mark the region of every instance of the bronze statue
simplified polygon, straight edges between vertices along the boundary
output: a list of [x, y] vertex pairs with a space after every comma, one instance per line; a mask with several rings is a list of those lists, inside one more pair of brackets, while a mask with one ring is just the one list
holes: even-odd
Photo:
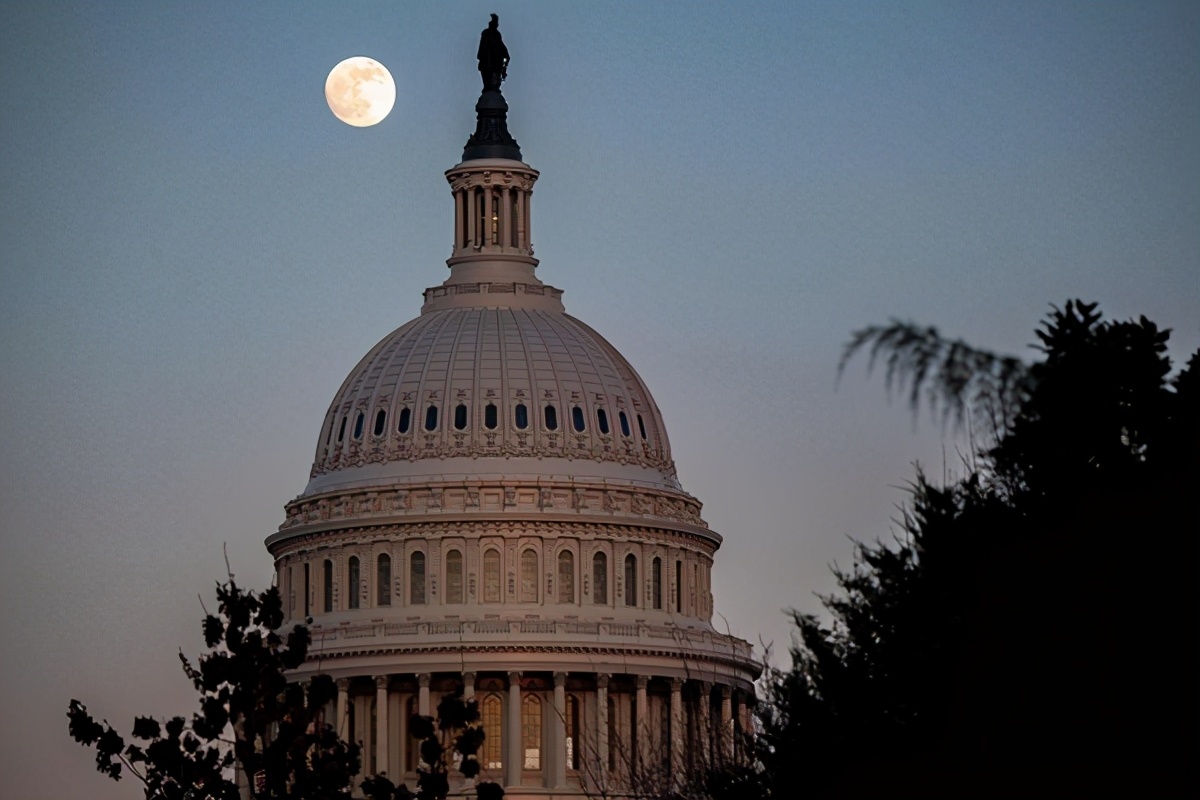
[[498, 15], [493, 13], [487, 29], [482, 31], [477, 54], [478, 66], [483, 82], [484, 92], [492, 90], [499, 91], [501, 83], [507, 76], [507, 66], [510, 61], [509, 54], [498, 29]]

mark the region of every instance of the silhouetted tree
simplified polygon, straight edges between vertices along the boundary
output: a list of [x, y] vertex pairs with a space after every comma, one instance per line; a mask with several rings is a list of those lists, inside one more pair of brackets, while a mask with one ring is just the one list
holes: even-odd
[[1198, 356], [1172, 380], [1164, 332], [1148, 320], [1105, 322], [1092, 304], [1073, 301], [1052, 312], [1037, 333], [1041, 358], [1029, 364], [944, 340], [933, 330], [900, 323], [856, 332], [842, 362], [865, 349], [886, 364], [888, 384], [905, 388], [915, 410], [924, 399], [944, 415], [985, 421], [986, 441], [967, 465], [968, 476], [946, 487], [934, 487], [918, 472], [894, 543], [857, 546], [852, 569], [834, 572], [840, 589], [823, 601], [833, 620], [795, 614], [798, 633], [791, 670], [772, 673], [761, 704], [758, 756], [768, 785], [762, 796], [894, 795], [963, 796], [1062, 791], [1078, 795], [1111, 791], [1123, 781], [1152, 794], [1196, 785], [1198, 644], [1197, 585], [1200, 469]]
[[341, 799], [359, 767], [358, 746], [341, 742], [332, 727], [323, 722], [323, 708], [336, 697], [336, 685], [327, 675], [317, 675], [304, 684], [288, 682], [286, 673], [304, 662], [311, 639], [306, 625], [297, 625], [283, 637], [278, 632], [283, 624], [282, 602], [276, 587], [256, 595], [242, 590], [231, 578], [217, 587], [218, 615], [206, 615], [203, 627], [208, 653], [201, 655], [195, 668], [181, 652], [182, 667], [200, 694], [200, 709], [190, 719], [177, 716], [163, 723], [148, 717], [135, 718], [131, 736], [147, 744], [129, 744], [106, 722], [97, 722], [77, 699], [70, 702], [68, 714], [71, 735], [84, 746], [95, 746], [97, 769], [117, 781], [127, 772], [145, 784], [145, 797], [157, 800], [240, 800], [234, 773], [235, 763], [249, 782], [251, 798]]

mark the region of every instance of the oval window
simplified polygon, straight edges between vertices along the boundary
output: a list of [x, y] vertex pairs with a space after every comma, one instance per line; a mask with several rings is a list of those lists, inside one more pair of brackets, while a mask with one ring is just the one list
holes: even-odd
[[558, 424], [555, 406], [549, 405], [545, 407], [545, 425], [546, 429], [552, 431], [557, 430]]
[[438, 410], [436, 406], [430, 405], [427, 409], [425, 417], [425, 429], [428, 431], [432, 431], [437, 428], [438, 420]]
[[384, 409], [379, 409], [375, 419], [373, 434], [378, 437], [384, 433], [386, 420], [386, 413]]
[[354, 428], [353, 438], [357, 440], [362, 438], [364, 422], [364, 414], [360, 411], [356, 417]]
[[576, 406], [572, 408], [572, 423], [575, 431], [582, 432], [585, 430], [585, 423], [583, 411], [580, 407]]
[[526, 406], [523, 404], [517, 404], [515, 411], [515, 423], [517, 428], [524, 431], [528, 426], [528, 414]]
[[637, 416], [637, 421], [641, 437], [644, 440], [648, 439], [646, 429], [642, 417], [639, 413]]
[[627, 416], [624, 411], [619, 411], [619, 422], [623, 436], [628, 437], [632, 434], [631, 433]]
[[411, 421], [411, 410], [406, 407], [401, 410], [398, 425], [398, 431], [402, 434], [409, 432]]
[[343, 441], [347, 420], [347, 417], [343, 417], [340, 424], [337, 440], [339, 443]]
[[456, 430], [464, 430], [467, 426], [467, 410], [465, 405], [460, 403], [456, 406], [455, 413], [454, 426]]
[[604, 409], [597, 409], [597, 416], [598, 428], [602, 434], [609, 434], [610, 430], [606, 413]]
[[496, 405], [489, 403], [485, 408], [485, 427], [489, 430], [493, 430], [498, 426]]

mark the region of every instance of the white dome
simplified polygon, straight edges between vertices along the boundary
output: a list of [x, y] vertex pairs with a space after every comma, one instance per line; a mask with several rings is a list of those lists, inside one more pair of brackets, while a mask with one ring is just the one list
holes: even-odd
[[322, 425], [310, 482], [303, 496], [352, 487], [426, 482], [432, 477], [501, 475], [524, 478], [581, 478], [618, 481], [680, 491], [660, 412], [641, 378], [611, 345], [581, 321], [552, 308], [490, 307], [500, 293], [477, 293], [478, 305], [430, 310], [385, 337], [353, 369], [337, 393]]

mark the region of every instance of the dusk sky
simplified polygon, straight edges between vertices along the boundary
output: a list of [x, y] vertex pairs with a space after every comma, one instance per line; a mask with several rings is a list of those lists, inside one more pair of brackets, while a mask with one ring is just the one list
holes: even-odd
[[[322, 418], [343, 378], [379, 339], [419, 313], [423, 289], [446, 279], [454, 210], [443, 172], [460, 160], [480, 88], [474, 50], [493, 10], [513, 58], [505, 88], [511, 130], [540, 179], [533, 197], [532, 230], [541, 279], [564, 290], [566, 309], [610, 340], [643, 376], [664, 414], [683, 487], [703, 502], [706, 521], [725, 538], [713, 572], [717, 627], [754, 642], [774, 640], [776, 663], [787, 663], [788, 609], [819, 610], [814, 594], [832, 591], [829, 563], [850, 564], [853, 539], [886, 538], [916, 461], [935, 477], [958, 469], [965, 437], [912, 413], [857, 361], [838, 382], [840, 350], [854, 328], [902, 317], [1004, 353], [1032, 357], [1033, 330], [1054, 302], [1095, 299], [1108, 317], [1146, 316], [1171, 329], [1176, 364], [1200, 345], [1200, 3], [1188, 2], [591, 2], [155, 3], [8, 2], [0, 6], [0, 588], [5, 610], [0, 663], [0, 796], [29, 800], [141, 798], [135, 781], [109, 782], [67, 733], [66, 706], [73, 697], [126, 733], [135, 714], [191, 714], [196, 705], [176, 652], [200, 653], [202, 607], [224, 575], [223, 542], [240, 583], [264, 589], [273, 575], [263, 541], [283, 521], [283, 505], [305, 488]], [[353, 54], [378, 59], [398, 82], [395, 110], [377, 127], [353, 128], [333, 118], [322, 93], [329, 69]], [[1154, 568], [1153, 532], [1138, 532], [1130, 568]]]

